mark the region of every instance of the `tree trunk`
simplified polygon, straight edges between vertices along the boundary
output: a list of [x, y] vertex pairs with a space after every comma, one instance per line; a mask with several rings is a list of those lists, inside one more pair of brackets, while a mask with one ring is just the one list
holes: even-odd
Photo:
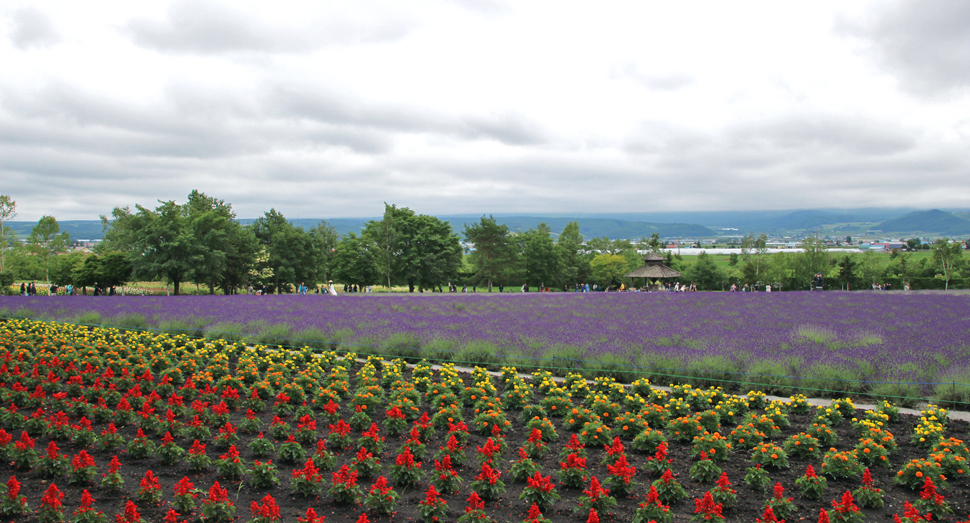
[[173, 294], [177, 296], [178, 295], [179, 295], [180, 284], [180, 280], [176, 279], [173, 279]]

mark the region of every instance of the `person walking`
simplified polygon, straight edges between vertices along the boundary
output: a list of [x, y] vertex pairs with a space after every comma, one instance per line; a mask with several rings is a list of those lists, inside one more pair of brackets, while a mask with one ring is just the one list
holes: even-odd
[[331, 295], [336, 296], [337, 296], [337, 292], [335, 288], [332, 279], [328, 281], [329, 286], [328, 290]]

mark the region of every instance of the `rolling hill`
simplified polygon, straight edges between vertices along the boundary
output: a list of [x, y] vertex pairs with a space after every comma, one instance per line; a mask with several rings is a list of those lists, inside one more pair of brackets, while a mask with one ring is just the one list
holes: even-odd
[[893, 232], [908, 233], [923, 233], [961, 235], [970, 234], [970, 221], [957, 216], [953, 213], [934, 209], [933, 210], [912, 212], [891, 220], [887, 220], [875, 227], [885, 233]]

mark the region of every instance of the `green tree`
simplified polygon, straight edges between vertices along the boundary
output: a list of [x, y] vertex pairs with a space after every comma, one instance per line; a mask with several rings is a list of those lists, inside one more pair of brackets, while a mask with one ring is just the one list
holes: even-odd
[[963, 263], [963, 245], [958, 242], [952, 242], [947, 238], [940, 238], [935, 241], [932, 246], [932, 260], [936, 267], [940, 270], [942, 275], [945, 280], [945, 290], [948, 290], [949, 281], [954, 277], [955, 271], [962, 267]]
[[33, 229], [27, 241], [29, 248], [42, 262], [45, 269], [45, 281], [50, 282], [50, 262], [51, 258], [68, 247], [70, 240], [68, 232], [61, 232], [60, 227], [55, 218], [51, 216], [45, 215], [40, 219], [38, 223]]
[[776, 252], [770, 256], [768, 261], [765, 265], [764, 272], [764, 281], [770, 283], [774, 289], [779, 291], [790, 286], [793, 273], [791, 259], [789, 254], [782, 252]]
[[563, 260], [562, 250], [553, 240], [551, 236], [551, 230], [547, 224], [541, 222], [536, 229], [530, 229], [523, 234], [523, 249], [522, 256], [524, 263], [526, 285], [542, 286], [556, 284], [561, 281]]
[[335, 228], [330, 225], [325, 221], [321, 220], [322, 221], [309, 231], [317, 254], [317, 271], [318, 281], [325, 282], [331, 279], [334, 267], [337, 246], [340, 238]]
[[[396, 223], [396, 217], [399, 213], [396, 205], [392, 205], [385, 202], [385, 210], [381, 221], [369, 221], [366, 225], [363, 233], [373, 244], [375, 248], [374, 256], [378, 267], [386, 282], [387, 287], [390, 292], [395, 269], [395, 258], [399, 253], [400, 236]], [[411, 217], [402, 214], [402, 218]]]
[[838, 280], [841, 286], [845, 290], [850, 290], [856, 284], [856, 276], [855, 271], [856, 263], [853, 259], [853, 257], [846, 253], [838, 263], [839, 270], [838, 275]]
[[379, 269], [389, 286], [396, 281], [407, 283], [410, 292], [414, 292], [415, 288], [441, 288], [442, 284], [458, 279], [458, 270], [462, 265], [462, 250], [460, 240], [449, 224], [435, 217], [416, 213], [408, 208], [385, 204], [385, 213], [381, 221], [368, 222], [363, 235], [377, 249], [376, 258]]
[[661, 241], [659, 233], [652, 233], [650, 239], [642, 239], [640, 243], [646, 246], [650, 253], [654, 253], [659, 254], [663, 248], [663, 244]]
[[475, 249], [470, 256], [475, 269], [471, 282], [477, 284], [486, 283], [490, 293], [494, 283], [506, 283], [508, 275], [514, 272], [516, 256], [510, 242], [510, 232], [506, 224], [499, 225], [491, 215], [487, 217], [483, 216], [478, 223], [466, 224], [464, 230], [464, 235], [467, 241], [474, 244]]
[[74, 285], [84, 287], [90, 286], [105, 289], [117, 286], [122, 286], [131, 279], [133, 268], [126, 254], [119, 251], [115, 251], [100, 256], [96, 255], [87, 256], [78, 264], [74, 268], [72, 272], [72, 278]]
[[749, 283], [761, 280], [762, 261], [767, 253], [767, 235], [763, 233], [756, 238], [753, 234], [745, 237], [742, 242], [741, 259], [750, 265], [753, 272], [753, 277]]
[[826, 277], [829, 266], [829, 255], [825, 242], [816, 235], [804, 239], [800, 245], [803, 251], [797, 255], [795, 266], [795, 272], [794, 276], [800, 285], [805, 285], [810, 283], [815, 274], [820, 273]]
[[80, 266], [89, 255], [81, 252], [72, 252], [63, 254], [56, 256], [51, 260], [50, 271], [50, 278], [53, 285], [64, 286], [73, 283], [73, 272], [76, 267]]
[[729, 266], [734, 267], [739, 263], [739, 257], [737, 253], [731, 253], [729, 256]]
[[859, 266], [859, 272], [862, 278], [864, 285], [871, 285], [875, 283], [879, 283], [883, 276], [885, 269], [881, 265], [879, 259], [874, 251], [868, 250], [862, 254], [862, 260]]
[[267, 264], [272, 271], [270, 283], [276, 292], [283, 292], [292, 284], [306, 283], [308, 285], [315, 285], [317, 280], [318, 254], [312, 237], [301, 227], [294, 226], [278, 211], [272, 209], [249, 225], [259, 244], [265, 249], [269, 256]]
[[5, 270], [5, 261], [7, 252], [12, 246], [15, 240], [16, 236], [11, 228], [7, 226], [8, 222], [17, 216], [16, 203], [9, 195], [0, 195], [0, 274]]
[[727, 281], [727, 277], [724, 273], [715, 263], [712, 257], [704, 251], [697, 255], [694, 263], [687, 268], [685, 275], [687, 279], [701, 290], [721, 290]]
[[199, 260], [193, 273], [193, 280], [197, 283], [204, 283], [208, 286], [210, 294], [215, 292], [217, 286], [223, 289], [224, 294], [231, 294], [239, 287], [245, 284], [249, 270], [254, 261], [256, 247], [255, 236], [236, 221], [236, 216], [230, 204], [223, 201], [193, 190], [183, 206], [198, 254]]
[[603, 253], [595, 256], [590, 263], [592, 272], [592, 276], [594, 280], [602, 283], [605, 287], [609, 288], [616, 281], [629, 271], [627, 260], [623, 256], [616, 254]]
[[179, 295], [182, 282], [190, 280], [194, 275], [197, 267], [203, 259], [203, 255], [194, 235], [189, 219], [182, 207], [173, 201], [165, 201], [154, 210], [137, 205], [138, 213], [134, 214], [135, 219], [129, 222], [133, 229], [134, 247], [128, 253], [136, 274], [148, 280], [163, 278], [172, 284], [174, 294]]
[[338, 242], [333, 260], [334, 266], [334, 275], [340, 282], [362, 286], [372, 285], [378, 281], [381, 276], [380, 270], [375, 253], [376, 249], [374, 245], [366, 239], [350, 232]]
[[566, 224], [558, 239], [557, 244], [560, 250], [561, 258], [560, 278], [562, 282], [575, 283], [588, 280], [590, 275], [589, 260], [582, 252], [584, 240], [583, 236], [580, 232], [578, 222], [572, 220]]

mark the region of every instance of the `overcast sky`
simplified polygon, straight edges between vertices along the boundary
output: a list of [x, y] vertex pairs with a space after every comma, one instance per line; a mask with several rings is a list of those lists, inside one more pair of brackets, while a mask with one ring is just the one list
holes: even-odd
[[4, 0], [0, 7], [0, 192], [17, 200], [20, 220], [35, 220], [47, 213], [61, 219], [94, 219], [120, 205], [156, 206], [159, 199], [182, 201], [193, 188], [232, 203], [239, 217], [257, 217], [273, 206], [291, 218], [380, 216], [385, 200], [424, 213], [581, 213], [870, 207], [970, 207], [970, 1], [846, 1], [780, 2], [668, 1], [597, 2], [464, 0], [434, 2], [381, 1], [30, 1]]

